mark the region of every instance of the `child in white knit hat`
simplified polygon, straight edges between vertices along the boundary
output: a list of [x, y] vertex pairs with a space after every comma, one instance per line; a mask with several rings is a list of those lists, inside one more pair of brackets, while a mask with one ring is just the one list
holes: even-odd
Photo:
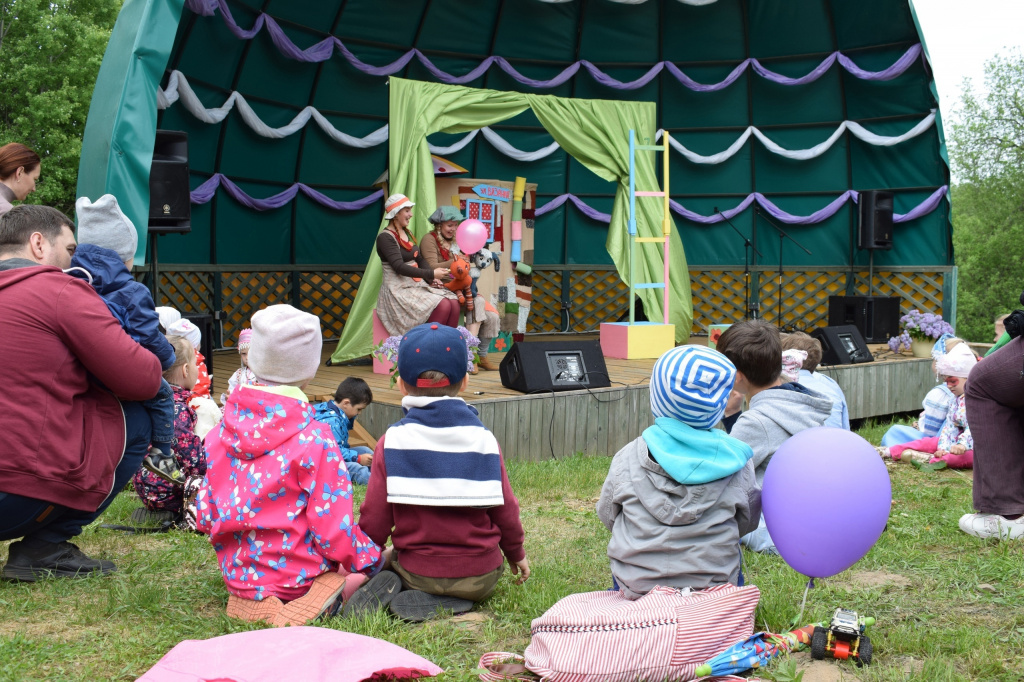
[[198, 529], [210, 535], [229, 594], [227, 613], [232, 617], [283, 625], [302, 625], [344, 600], [380, 568], [382, 551], [354, 522], [351, 482], [345, 464], [328, 428], [313, 420], [314, 410], [303, 390], [316, 373], [321, 360], [322, 340], [319, 318], [288, 305], [273, 305], [256, 313], [251, 319], [252, 335], [248, 361], [258, 383], [239, 387], [228, 396], [222, 428], [206, 437], [207, 474], [196, 500]]
[[[94, 203], [84, 196], [76, 201], [79, 244], [72, 258], [69, 274], [88, 281], [97, 293], [103, 298], [111, 312], [125, 330], [134, 340], [158, 357], [165, 372], [172, 367], [176, 359], [173, 348], [160, 329], [159, 318], [149, 289], [134, 279], [131, 272], [139, 237], [131, 220], [121, 212], [115, 197], [106, 193]], [[155, 397], [142, 403], [151, 418], [153, 448], [143, 461], [145, 467], [163, 476], [176, 476], [171, 446], [174, 435], [174, 406], [172, 389], [166, 380], [162, 380], [160, 390]]]
[[938, 465], [934, 468], [973, 468], [973, 440], [967, 420], [964, 392], [969, 373], [977, 362], [977, 358], [966, 343], [960, 342], [935, 362], [936, 371], [945, 378], [945, 385], [955, 397], [948, 409], [944, 423], [937, 437], [927, 437], [900, 445], [878, 448], [881, 456], [895, 460], [907, 460], [920, 464], [926, 463]]
[[227, 391], [221, 394], [221, 404], [225, 405], [228, 397], [238, 386], [245, 385], [249, 385], [255, 383], [256, 379], [254, 374], [248, 365], [248, 353], [251, 346], [252, 329], [242, 329], [239, 334], [237, 346], [240, 358], [241, 365], [229, 378]]
[[198, 379], [193, 389], [189, 404], [195, 411], [197, 415], [195, 430], [199, 438], [204, 438], [208, 432], [218, 424], [223, 416], [221, 409], [211, 395], [211, 378], [203, 355], [200, 351], [202, 336], [198, 327], [186, 318], [180, 318], [168, 326], [168, 334], [182, 336], [190, 342], [195, 352], [198, 370]]

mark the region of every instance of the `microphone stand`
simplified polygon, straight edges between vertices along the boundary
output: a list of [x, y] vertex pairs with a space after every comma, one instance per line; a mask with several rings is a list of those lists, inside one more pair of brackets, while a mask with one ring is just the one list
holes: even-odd
[[776, 324], [781, 331], [783, 329], [782, 320], [783, 271], [783, 248], [784, 240], [787, 238], [809, 255], [813, 253], [805, 247], [777, 225], [769, 218], [763, 214], [760, 208], [755, 208], [756, 214], [762, 218], [778, 232], [780, 240], [779, 259], [778, 282], [778, 292]]
[[753, 245], [750, 239], [745, 236], [716, 206], [714, 210], [736, 233], [744, 239], [745, 257], [744, 282], [745, 284], [745, 300], [744, 319], [748, 320], [752, 317], [757, 319], [758, 306], [751, 307], [750, 296], [750, 259], [749, 252], [752, 247], [758, 257], [763, 258], [762, 254]]

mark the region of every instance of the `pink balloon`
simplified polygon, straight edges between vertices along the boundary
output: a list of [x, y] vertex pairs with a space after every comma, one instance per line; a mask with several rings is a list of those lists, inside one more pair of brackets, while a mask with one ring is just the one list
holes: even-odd
[[481, 250], [489, 240], [489, 230], [481, 221], [474, 219], [467, 219], [462, 222], [457, 229], [456, 236], [456, 242], [463, 253], [467, 255], [473, 254]]
[[783, 559], [795, 570], [810, 577], [824, 578], [834, 575], [850, 567], [864, 556], [881, 536], [889, 517], [892, 495], [889, 475], [885, 465], [873, 447], [859, 435], [845, 430], [827, 427], [818, 427], [801, 431], [787, 440], [772, 457], [765, 473], [762, 492], [762, 509], [769, 533]]

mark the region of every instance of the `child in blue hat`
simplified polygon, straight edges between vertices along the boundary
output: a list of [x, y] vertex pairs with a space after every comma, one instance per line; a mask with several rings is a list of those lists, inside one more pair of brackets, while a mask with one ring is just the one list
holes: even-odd
[[507, 560], [520, 585], [530, 576], [517, 500], [511, 488], [498, 442], [480, 420], [475, 409], [457, 396], [467, 384], [468, 358], [466, 343], [456, 329], [433, 322], [413, 328], [401, 338], [397, 362], [404, 418], [390, 427], [379, 441], [373, 460], [373, 471], [360, 512], [359, 526], [381, 547], [390, 536], [392, 542], [391, 569], [400, 576], [403, 589], [390, 603], [391, 612], [407, 621], [423, 621], [441, 611], [465, 612], [494, 592]]
[[657, 586], [700, 589], [728, 583], [737, 584], [740, 574], [740, 537], [756, 528], [760, 514], [760, 489], [756, 482], [750, 446], [715, 428], [723, 414], [736, 377], [736, 367], [722, 354], [705, 347], [686, 345], [669, 350], [656, 361], [650, 383], [651, 410], [656, 423], [615, 455], [597, 505], [598, 516], [612, 534], [607, 550], [614, 580], [625, 596], [635, 600]]

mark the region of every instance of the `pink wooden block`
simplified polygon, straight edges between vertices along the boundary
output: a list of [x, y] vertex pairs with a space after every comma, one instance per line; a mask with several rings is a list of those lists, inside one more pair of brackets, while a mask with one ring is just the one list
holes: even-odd
[[[379, 318], [375, 309], [372, 314], [373, 334], [373, 342], [375, 346], [387, 339], [390, 335], [385, 328]], [[373, 372], [379, 374], [390, 374], [392, 370], [392, 363], [380, 360], [373, 356]]]

